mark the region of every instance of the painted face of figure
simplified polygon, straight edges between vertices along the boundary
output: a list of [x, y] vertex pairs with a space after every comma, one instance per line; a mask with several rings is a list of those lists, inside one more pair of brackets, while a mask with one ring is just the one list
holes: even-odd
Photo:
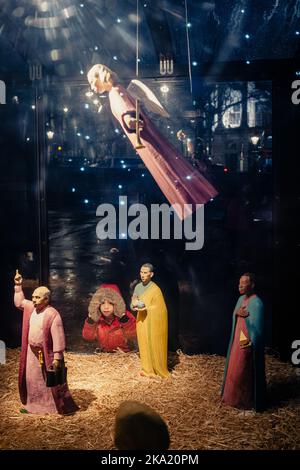
[[100, 310], [102, 314], [105, 318], [111, 317], [114, 313], [114, 307], [113, 303], [112, 303], [106, 299], [101, 303], [100, 308]]
[[36, 311], [40, 311], [44, 309], [49, 303], [49, 299], [48, 294], [49, 296], [49, 291], [44, 287], [40, 287], [36, 289], [35, 289], [32, 295], [32, 301]]
[[112, 86], [113, 85], [109, 82], [102, 82], [99, 77], [96, 77], [90, 81], [91, 90], [97, 93], [103, 93], [111, 90]]
[[87, 77], [90, 85], [93, 92], [100, 93], [109, 92], [112, 88], [113, 84], [110, 73], [105, 66], [99, 66], [95, 71], [95, 65], [88, 73]]
[[252, 293], [254, 288], [254, 284], [252, 283], [251, 282], [249, 277], [247, 276], [242, 276], [239, 281], [239, 291], [241, 295], [245, 295], [244, 294], [248, 296]]
[[105, 66], [101, 64], [97, 64], [90, 69], [87, 75], [88, 80], [92, 90], [97, 93], [101, 93], [108, 92], [112, 89], [113, 83], [112, 75], [113, 73]]
[[142, 265], [140, 272], [140, 277], [143, 284], [143, 285], [147, 285], [151, 280], [151, 279], [153, 276], [153, 271], [152, 273], [148, 267], [143, 267]]

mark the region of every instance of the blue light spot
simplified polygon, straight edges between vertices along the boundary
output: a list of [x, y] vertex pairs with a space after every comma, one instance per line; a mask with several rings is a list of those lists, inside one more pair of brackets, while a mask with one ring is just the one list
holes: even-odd
[[86, 168], [82, 167], [81, 166], [80, 171], [84, 172], [86, 170], [84, 169]]
[[84, 203], [87, 204], [89, 203], [89, 200], [88, 199], [84, 199]]
[[123, 186], [120, 184], [118, 186], [119, 189], [122, 189]]
[[73, 186], [72, 191], [73, 194], [76, 190]]

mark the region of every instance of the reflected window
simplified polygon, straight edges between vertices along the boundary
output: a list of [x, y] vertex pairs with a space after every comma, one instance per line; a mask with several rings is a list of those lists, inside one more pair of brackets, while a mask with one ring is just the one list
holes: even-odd
[[225, 112], [224, 112], [222, 120], [224, 127], [229, 128], [233, 128], [240, 127], [241, 123], [242, 115], [242, 105], [241, 101], [242, 99], [242, 95], [241, 91], [237, 90], [230, 89], [227, 93], [227, 97], [224, 102]]

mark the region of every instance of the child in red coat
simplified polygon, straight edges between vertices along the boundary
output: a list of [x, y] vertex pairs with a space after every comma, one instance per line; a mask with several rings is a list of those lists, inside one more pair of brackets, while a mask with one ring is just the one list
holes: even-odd
[[124, 353], [136, 348], [136, 322], [135, 318], [130, 312], [126, 310], [126, 306], [119, 289], [117, 285], [113, 284], [103, 284], [94, 294], [90, 302], [88, 312], [88, 317], [85, 321], [82, 333], [83, 338], [88, 341], [98, 341], [101, 351], [106, 352], [112, 352], [120, 348]]

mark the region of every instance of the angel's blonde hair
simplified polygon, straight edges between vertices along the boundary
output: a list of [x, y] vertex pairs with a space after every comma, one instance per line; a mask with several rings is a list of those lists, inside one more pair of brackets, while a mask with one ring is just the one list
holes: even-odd
[[89, 71], [87, 75], [88, 80], [90, 84], [95, 78], [99, 78], [101, 82], [106, 83], [110, 83], [114, 84], [119, 81], [118, 80], [118, 75], [106, 66], [102, 64], [95, 64]]

